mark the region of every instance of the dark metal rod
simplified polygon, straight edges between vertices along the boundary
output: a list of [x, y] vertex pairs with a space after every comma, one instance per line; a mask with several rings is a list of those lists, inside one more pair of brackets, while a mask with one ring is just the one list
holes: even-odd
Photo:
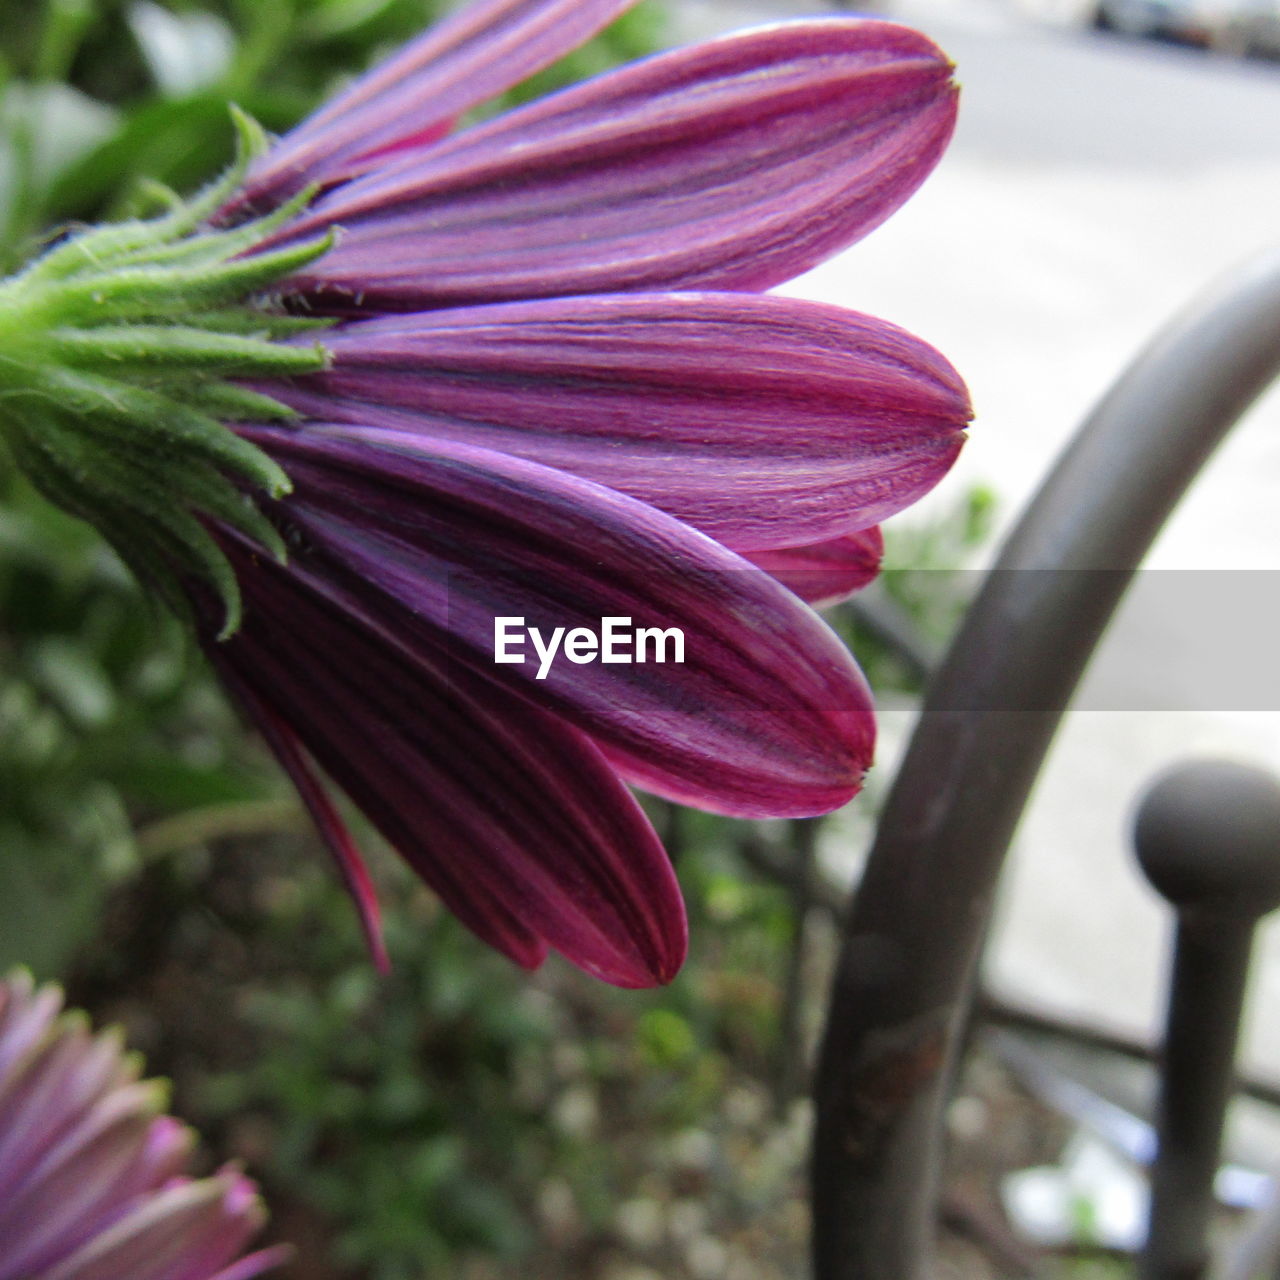
[[1139, 1280], [1203, 1280], [1209, 1260], [1208, 1235], [1215, 1199], [1213, 1190], [1226, 1111], [1233, 1089], [1233, 1066], [1255, 922], [1182, 918], [1178, 926], [1166, 1024], [1166, 1042], [1157, 1125], [1160, 1149], [1152, 1171], [1152, 1203], [1147, 1244], [1140, 1261]]
[[[1008, 1027], [1075, 1043], [1139, 1061], [1151, 1061], [1158, 1056], [1158, 1050], [1143, 1040], [1114, 1029], [1100, 1027], [1066, 1015], [1029, 1008], [983, 992], [978, 997], [977, 1016], [984, 1023]], [[1237, 1076], [1237, 1092], [1275, 1107], [1280, 1107], [1280, 1088], [1256, 1075], [1242, 1073]]]
[[774, 1088], [775, 1109], [779, 1116], [785, 1116], [787, 1109], [805, 1087], [808, 1064], [808, 1047], [805, 1040], [804, 1013], [805, 974], [809, 955], [809, 916], [813, 903], [813, 885], [818, 869], [815, 864], [820, 819], [794, 819], [789, 825], [791, 849], [789, 891], [793, 933], [783, 984], [777, 1061]]
[[1203, 1280], [1209, 1265], [1209, 1229], [1215, 1204], [1214, 1187], [1227, 1108], [1234, 1090], [1234, 1063], [1255, 928], [1260, 918], [1280, 905], [1280, 782], [1264, 771], [1232, 761], [1189, 761], [1166, 771], [1146, 792], [1137, 813], [1133, 836], [1138, 863], [1150, 882], [1177, 910], [1176, 942], [1167, 1006], [1148, 1237], [1138, 1268], [1140, 1280]]
[[966, 618], [926, 699], [923, 715], [888, 800], [866, 870], [844, 930], [818, 1071], [813, 1165], [814, 1267], [817, 1280], [920, 1280], [934, 1227], [943, 1088], [1006, 848], [1062, 712], [1132, 573], [1175, 503], [1224, 434], [1280, 369], [1280, 254], [1272, 253], [1197, 305], [1139, 358], [1086, 423], [1025, 513]]

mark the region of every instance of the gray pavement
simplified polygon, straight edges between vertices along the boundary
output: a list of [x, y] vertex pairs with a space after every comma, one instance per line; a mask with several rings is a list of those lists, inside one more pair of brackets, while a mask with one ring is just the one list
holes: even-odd
[[[970, 445], [937, 500], [944, 505], [972, 481], [988, 482], [999, 494], [1004, 524], [1013, 518], [1083, 415], [1141, 345], [1185, 303], [1235, 264], [1280, 240], [1280, 65], [1244, 64], [1180, 49], [1034, 25], [990, 0], [904, 0], [894, 15], [924, 29], [950, 52], [964, 90], [957, 141], [933, 178], [905, 209], [867, 240], [783, 290], [885, 316], [934, 342], [967, 377], [978, 409]], [[1273, 697], [1258, 709], [1206, 710], [1199, 688], [1208, 657], [1195, 645], [1196, 618], [1174, 619], [1154, 629], [1148, 616], [1129, 628], [1116, 662], [1143, 676], [1142, 711], [1107, 709], [1125, 704], [1095, 687], [1069, 715], [1018, 837], [987, 971], [1002, 994], [1117, 1028], [1151, 1034], [1158, 1014], [1166, 919], [1159, 903], [1131, 869], [1125, 831], [1136, 792], [1160, 767], [1194, 754], [1224, 754], [1280, 770], [1280, 708]], [[1176, 514], [1148, 563], [1163, 570], [1252, 569], [1258, 590], [1277, 589], [1261, 571], [1280, 571], [1280, 393], [1272, 393], [1240, 425]], [[1251, 1069], [1280, 1082], [1280, 920], [1267, 928], [1247, 1036], [1246, 1059]], [[793, 3], [735, 4], [719, 2], [681, 4], [681, 38], [816, 9]], [[909, 721], [908, 712], [887, 710], [879, 770], [886, 777]]]

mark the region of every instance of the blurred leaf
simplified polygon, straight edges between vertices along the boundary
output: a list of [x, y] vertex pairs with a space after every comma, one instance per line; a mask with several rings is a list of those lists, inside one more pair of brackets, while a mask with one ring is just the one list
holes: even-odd
[[115, 709], [115, 695], [105, 673], [89, 654], [85, 653], [64, 637], [54, 636], [37, 642], [31, 649], [30, 663], [37, 685], [58, 707], [73, 725], [85, 729], [100, 728], [112, 715]]
[[313, 39], [329, 39], [346, 36], [357, 31], [362, 27], [383, 17], [397, 4], [397, 0], [319, 0], [312, 7], [306, 18], [306, 29]]
[[110, 786], [102, 785], [46, 790], [36, 815], [27, 810], [25, 824], [7, 823], [0, 827], [0, 880], [5, 890], [0, 896], [0, 970], [22, 963], [42, 977], [61, 974], [98, 915], [110, 883], [132, 870], [136, 860], [131, 831], [123, 806]]
[[199, 94], [181, 99], [150, 102], [127, 113], [121, 126], [108, 138], [94, 139], [97, 145], [60, 173], [48, 196], [48, 215], [54, 219], [89, 216], [120, 198], [144, 177], [154, 179], [180, 190], [193, 189], [227, 162], [231, 153], [232, 129], [226, 99], [217, 94]]
[[265, 800], [276, 789], [260, 770], [250, 770], [244, 762], [232, 762], [209, 765], [186, 762], [158, 745], [141, 747], [131, 759], [127, 781], [129, 797], [134, 804], [165, 812], [203, 809], [207, 807], [238, 805]]
[[128, 22], [156, 85], [167, 96], [177, 99], [219, 83], [233, 64], [236, 45], [234, 33], [227, 23], [215, 14], [199, 10], [176, 14], [149, 0], [136, 0], [128, 8]]
[[0, 272], [18, 264], [29, 237], [40, 229], [51, 190], [80, 159], [117, 129], [117, 112], [63, 83], [36, 84], [11, 81], [0, 91]]
[[667, 1009], [655, 1009], [647, 1012], [640, 1019], [637, 1031], [640, 1047], [655, 1067], [667, 1069], [678, 1067], [693, 1057], [697, 1049], [697, 1040], [688, 1022], [674, 1011]]
[[[62, 172], [115, 131], [119, 112], [68, 85], [56, 82], [39, 84], [12, 82], [6, 87], [0, 112], [10, 125], [21, 116], [33, 124], [33, 177], [39, 189], [47, 189]], [[4, 181], [4, 166], [12, 163], [10, 146], [0, 135], [0, 186]]]

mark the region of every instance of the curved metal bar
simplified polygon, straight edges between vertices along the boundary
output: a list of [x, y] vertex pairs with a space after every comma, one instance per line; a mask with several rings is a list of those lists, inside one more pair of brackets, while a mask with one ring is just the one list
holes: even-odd
[[1280, 370], [1280, 252], [1256, 262], [1194, 306], [1134, 362], [1062, 455], [1007, 542], [927, 694], [923, 714], [887, 802], [867, 868], [846, 923], [817, 1076], [813, 1169], [814, 1259], [816, 1280], [921, 1280], [933, 1229], [943, 1094], [1005, 851], [1061, 714], [1131, 575], [1170, 511], [1228, 429]]

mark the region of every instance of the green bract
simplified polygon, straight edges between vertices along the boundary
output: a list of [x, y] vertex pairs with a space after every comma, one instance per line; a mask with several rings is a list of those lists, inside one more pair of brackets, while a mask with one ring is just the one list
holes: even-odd
[[225, 609], [224, 637], [237, 630], [240, 614], [239, 590], [230, 564], [204, 522], [209, 516], [241, 531], [283, 560], [284, 543], [254, 502], [257, 496], [281, 497], [292, 487], [282, 468], [226, 425], [231, 422], [286, 418], [293, 412], [272, 398], [239, 385], [238, 379], [286, 376], [320, 371], [329, 362], [324, 346], [283, 344], [278, 339], [324, 323], [270, 312], [263, 297], [274, 283], [324, 254], [333, 242], [333, 232], [284, 249], [254, 253], [256, 247], [307, 204], [313, 192], [302, 193], [264, 218], [230, 229], [211, 228], [207, 221], [239, 185], [262, 140], [256, 124], [237, 114], [240, 143], [236, 162], [225, 176], [189, 203], [166, 195], [169, 210], [159, 217], [88, 229], [65, 238], [19, 274], [0, 283], [0, 433], [18, 466], [56, 504], [95, 525], [140, 577], [180, 613], [188, 608], [184, 581], [199, 580], [216, 591]]

